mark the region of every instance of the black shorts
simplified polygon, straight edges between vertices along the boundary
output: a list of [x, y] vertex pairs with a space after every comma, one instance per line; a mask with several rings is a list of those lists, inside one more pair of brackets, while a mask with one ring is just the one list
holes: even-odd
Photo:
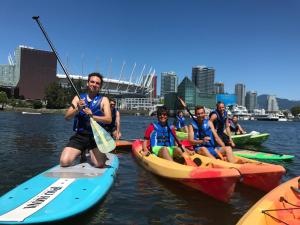
[[75, 148], [81, 151], [90, 150], [96, 148], [97, 148], [97, 146], [94, 139], [93, 135], [89, 134], [84, 134], [76, 133], [70, 138], [68, 143], [66, 146], [66, 147], [70, 147]]

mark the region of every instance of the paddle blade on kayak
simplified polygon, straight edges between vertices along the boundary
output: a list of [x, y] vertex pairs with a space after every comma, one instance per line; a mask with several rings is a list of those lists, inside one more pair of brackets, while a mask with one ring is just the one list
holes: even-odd
[[92, 118], [90, 118], [90, 122], [92, 129], [95, 141], [100, 152], [105, 153], [107, 153], [115, 149], [116, 145], [115, 141], [113, 139], [107, 131], [103, 128]]

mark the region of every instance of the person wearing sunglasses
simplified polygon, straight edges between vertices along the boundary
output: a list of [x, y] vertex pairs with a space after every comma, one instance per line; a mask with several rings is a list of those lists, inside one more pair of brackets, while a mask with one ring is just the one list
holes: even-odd
[[105, 126], [104, 127], [106, 131], [110, 133], [112, 137], [116, 140], [118, 140], [121, 138], [120, 125], [120, 112], [117, 110], [116, 105], [116, 101], [115, 99], [111, 99], [109, 100], [110, 104], [110, 108], [112, 117], [112, 122], [109, 124], [105, 124]]
[[158, 156], [167, 160], [174, 161], [175, 158], [176, 161], [183, 162], [182, 157], [183, 153], [177, 145], [175, 138], [176, 134], [173, 126], [170, 127], [168, 123], [168, 110], [165, 106], [161, 106], [157, 108], [157, 121], [150, 124], [145, 132], [145, 139], [143, 143], [143, 153], [146, 155], [150, 154], [150, 152]]
[[108, 98], [100, 95], [99, 92], [101, 88], [103, 81], [103, 76], [99, 73], [92, 73], [88, 75], [87, 88], [87, 93], [80, 94], [80, 98], [76, 95], [73, 99], [71, 104], [65, 114], [65, 119], [69, 120], [74, 117], [74, 124], [73, 129], [75, 133], [70, 139], [66, 146], [63, 150], [60, 159], [60, 165], [63, 167], [71, 166], [74, 160], [80, 155], [85, 156], [85, 151], [88, 150], [90, 152], [91, 160], [95, 167], [103, 167], [105, 163], [106, 159], [106, 155], [100, 152], [97, 147], [90, 124], [90, 116], [98, 123], [99, 123], [102, 127], [104, 123], [110, 123], [112, 119], [111, 116], [111, 112]]

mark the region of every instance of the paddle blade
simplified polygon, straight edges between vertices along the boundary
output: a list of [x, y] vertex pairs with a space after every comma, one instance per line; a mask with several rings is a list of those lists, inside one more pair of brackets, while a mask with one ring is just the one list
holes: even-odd
[[100, 152], [105, 153], [107, 153], [115, 149], [116, 145], [115, 141], [113, 139], [107, 131], [103, 128], [92, 118], [90, 118], [90, 122], [92, 129], [95, 141]]

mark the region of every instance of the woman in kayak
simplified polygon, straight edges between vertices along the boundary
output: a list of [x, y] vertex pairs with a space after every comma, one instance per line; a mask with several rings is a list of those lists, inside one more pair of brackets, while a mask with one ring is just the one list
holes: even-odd
[[230, 129], [231, 133], [237, 135], [241, 134], [245, 134], [246, 133], [238, 122], [238, 117], [237, 115], [233, 115], [231, 119], [229, 121], [230, 125]]
[[188, 132], [188, 128], [186, 124], [183, 112], [180, 109], [177, 113], [176, 117], [175, 117], [173, 125], [174, 125], [177, 131], [185, 132], [186, 133]]
[[181, 161], [183, 154], [184, 154], [177, 145], [175, 137], [176, 135], [175, 130], [173, 126], [170, 127], [168, 123], [168, 110], [165, 106], [157, 107], [157, 117], [158, 121], [150, 124], [145, 132], [145, 140], [143, 143], [143, 153], [146, 155], [151, 152], [159, 157], [172, 161], [176, 158]]
[[[235, 159], [232, 150], [231, 146], [225, 146], [215, 130], [213, 125], [211, 121], [206, 117], [205, 110], [203, 106], [196, 106], [195, 109], [196, 121], [192, 119], [192, 121], [188, 128], [189, 130], [188, 135], [188, 139], [190, 143], [194, 146], [194, 150], [198, 153], [206, 156], [212, 158], [219, 158], [223, 159], [223, 156], [226, 156], [229, 162], [235, 162]], [[217, 142], [221, 146], [217, 147]]]

